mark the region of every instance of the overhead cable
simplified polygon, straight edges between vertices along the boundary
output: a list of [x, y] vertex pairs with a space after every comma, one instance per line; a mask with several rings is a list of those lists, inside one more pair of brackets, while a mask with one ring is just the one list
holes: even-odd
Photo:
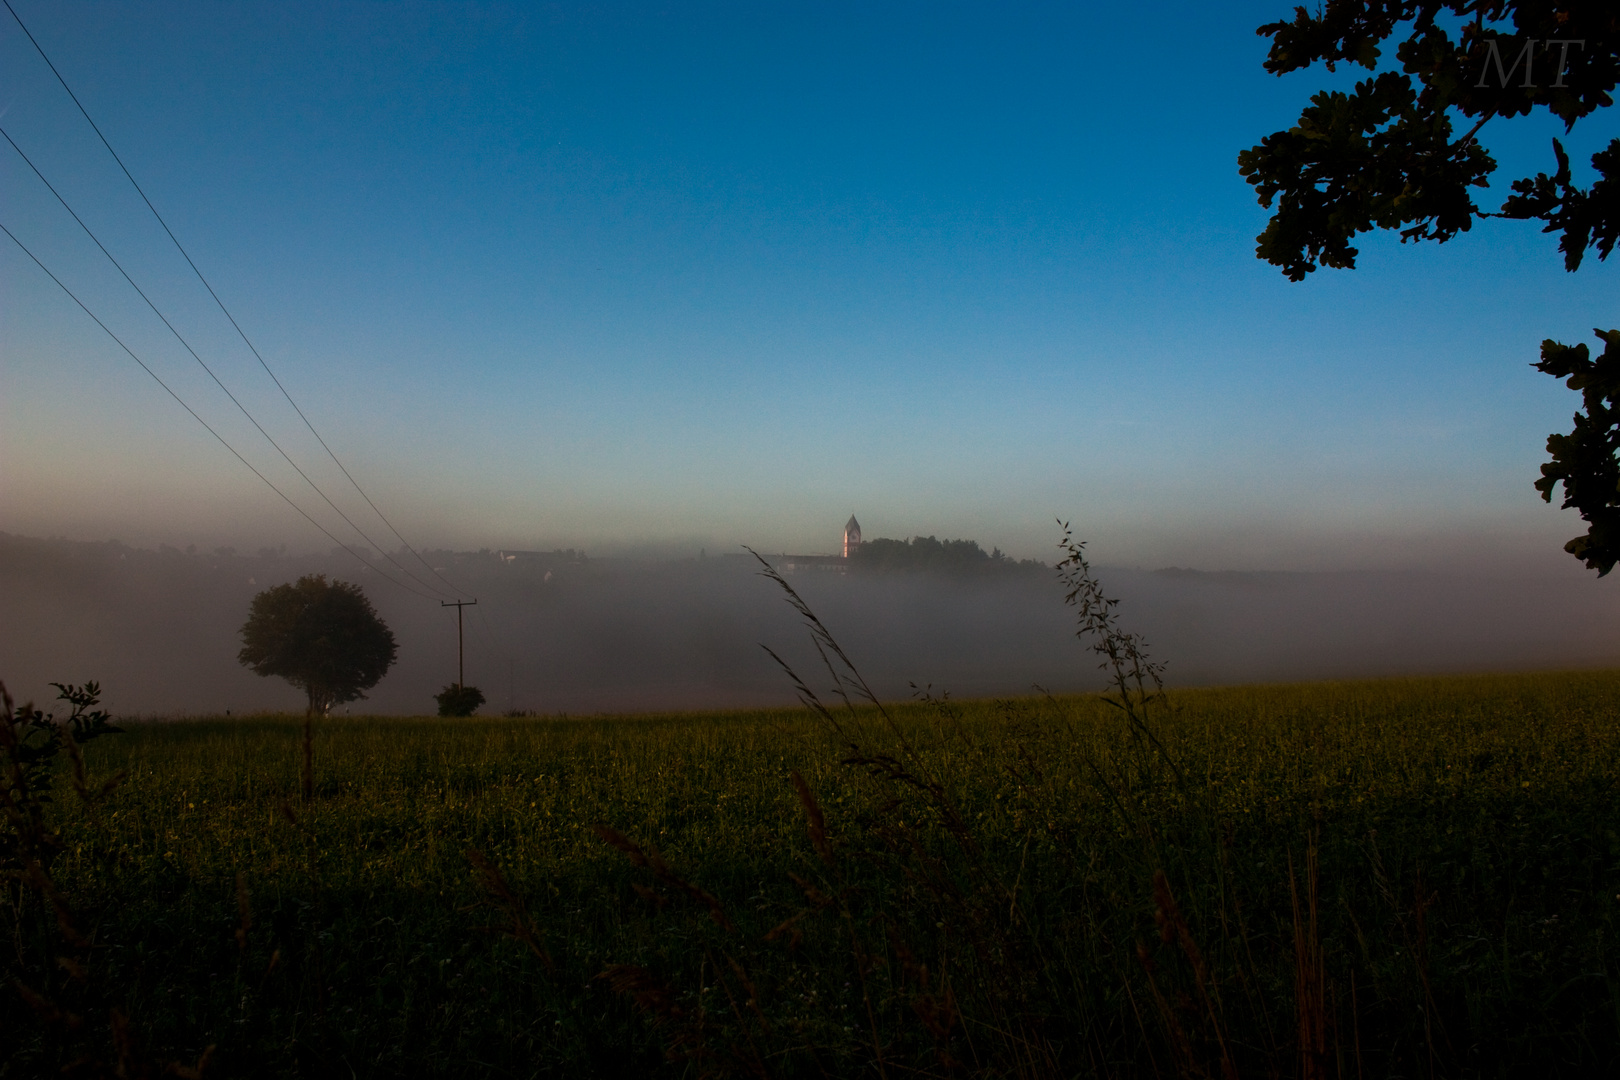
[[350, 483], [403, 546], [431, 573], [450, 588], [452, 595], [461, 596], [460, 591], [411, 546], [361, 487], [300, 408], [256, 348], [145, 193], [38, 42], [13, 8], [9, 0], [1, 0], [12, 16], [141, 198], [209, 294], [287, 401]]
[[0, 134], [11, 146], [146, 304], [220, 389], [298, 474], [370, 547], [378, 549], [386, 560], [411, 579], [433, 592], [441, 591], [398, 563], [353, 521], [288, 454], [223, 382], [140, 287], [65, 199], [4, 129], [0, 127]]
[[317, 520], [308, 513], [251, 463], [172, 389], [162, 378], [137, 355], [36, 256], [1, 222], [0, 229], [128, 355], [183, 408], [235, 457], [285, 502], [341, 548], [385, 580], [424, 599], [433, 600], [438, 599], [392, 577], [355, 550], [346, 545]]

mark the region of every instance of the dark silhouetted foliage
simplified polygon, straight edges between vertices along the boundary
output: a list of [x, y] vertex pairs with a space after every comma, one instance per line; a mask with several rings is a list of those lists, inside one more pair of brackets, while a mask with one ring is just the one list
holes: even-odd
[[857, 570], [885, 572], [902, 571], [922, 571], [963, 575], [982, 574], [1010, 570], [1044, 569], [1044, 565], [1034, 560], [1015, 561], [997, 549], [987, 553], [973, 540], [939, 540], [933, 536], [919, 536], [908, 540], [879, 538], [863, 542], [850, 556], [852, 566]]
[[[1575, 183], [1563, 143], [1552, 139], [1556, 171], [1512, 181], [1510, 194], [1494, 212], [1476, 201], [1498, 164], [1477, 139], [1485, 124], [1546, 109], [1571, 130], [1578, 121], [1611, 104], [1620, 73], [1620, 22], [1613, 0], [1541, 3], [1518, 0], [1419, 2], [1415, 0], [1331, 0], [1313, 12], [1297, 6], [1293, 20], [1264, 24], [1257, 32], [1273, 40], [1264, 68], [1278, 76], [1322, 63], [1331, 73], [1340, 62], [1358, 64], [1375, 74], [1349, 91], [1325, 91], [1314, 94], [1295, 125], [1238, 154], [1239, 171], [1273, 215], [1257, 241], [1257, 254], [1297, 282], [1321, 266], [1353, 269], [1358, 251], [1351, 243], [1359, 233], [1395, 228], [1404, 240], [1448, 241], [1483, 217], [1542, 221], [1544, 233], [1557, 234], [1566, 270], [1577, 270], [1589, 248], [1606, 260], [1620, 237], [1620, 138], [1591, 155], [1595, 181], [1585, 189]], [[1550, 461], [1535, 486], [1549, 502], [1556, 483], [1565, 483], [1564, 506], [1578, 509], [1590, 530], [1565, 548], [1605, 575], [1620, 556], [1616, 524], [1620, 442], [1611, 405], [1613, 333], [1599, 333], [1611, 346], [1594, 365], [1585, 348], [1544, 341], [1539, 368], [1584, 393], [1586, 409], [1570, 434], [1549, 437]], [[1395, 64], [1380, 73], [1381, 46], [1395, 40]]]
[[241, 629], [243, 644], [237, 659], [261, 676], [280, 676], [307, 693], [310, 714], [325, 714], [333, 705], [360, 698], [385, 675], [395, 660], [397, 649], [394, 635], [378, 616], [359, 585], [325, 579], [325, 575], [307, 575], [295, 582], [264, 590], [253, 599], [248, 620]]
[[1588, 532], [1569, 541], [1564, 548], [1603, 576], [1620, 560], [1620, 331], [1594, 331], [1607, 344], [1602, 354], [1594, 361], [1585, 343], [1571, 347], [1549, 340], [1543, 342], [1539, 370], [1565, 380], [1569, 387], [1583, 394], [1585, 413], [1575, 414], [1573, 431], [1567, 435], [1551, 435], [1546, 446], [1553, 459], [1541, 467], [1542, 477], [1535, 485], [1549, 503], [1556, 485], [1564, 485], [1564, 508], [1576, 508], [1589, 524]]
[[0, 830], [0, 878], [19, 878], [30, 865], [46, 870], [60, 849], [60, 843], [46, 823], [44, 806], [51, 802], [52, 771], [57, 757], [66, 746], [76, 765], [75, 775], [80, 793], [84, 795], [82, 763], [76, 748], [104, 734], [116, 734], [123, 730], [112, 724], [110, 714], [98, 708], [100, 688], [96, 681], [78, 685], [51, 683], [58, 691], [58, 698], [72, 707], [68, 717], [61, 721], [28, 703], [17, 708], [0, 682], [0, 750], [4, 755], [5, 768], [0, 778], [0, 807], [4, 807], [6, 828]]
[[[1498, 213], [1483, 210], [1474, 199], [1498, 165], [1476, 138], [1488, 120], [1521, 116], [1543, 107], [1572, 128], [1577, 121], [1610, 104], [1620, 71], [1620, 25], [1611, 2], [1600, 0], [1559, 4], [1446, 2], [1332, 0], [1314, 14], [1296, 7], [1294, 20], [1266, 24], [1258, 32], [1273, 39], [1265, 70], [1280, 75], [1322, 63], [1332, 72], [1341, 61], [1376, 71], [1384, 42], [1405, 35], [1394, 48], [1400, 71], [1387, 70], [1344, 91], [1316, 93], [1294, 127], [1272, 134], [1239, 156], [1240, 172], [1274, 216], [1258, 239], [1257, 254], [1298, 281], [1321, 265], [1351, 269], [1358, 252], [1350, 243], [1358, 233], [1398, 228], [1404, 240], [1450, 240], [1480, 216], [1543, 220], [1549, 232], [1561, 232], [1567, 269], [1576, 269], [1587, 246], [1606, 258], [1620, 232], [1620, 138], [1591, 159], [1600, 179], [1587, 191], [1572, 185], [1567, 156], [1555, 140], [1558, 173], [1518, 180]], [[1457, 19], [1455, 39], [1440, 20], [1447, 11]], [[1473, 122], [1460, 135], [1453, 127], [1454, 114]]]
[[486, 702], [483, 692], [476, 687], [451, 684], [434, 696], [438, 706], [438, 715], [442, 717], [470, 717]]

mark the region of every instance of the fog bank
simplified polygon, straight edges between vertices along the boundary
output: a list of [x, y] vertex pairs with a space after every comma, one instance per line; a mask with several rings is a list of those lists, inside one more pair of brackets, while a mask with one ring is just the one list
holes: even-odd
[[[361, 584], [399, 640], [399, 663], [353, 712], [431, 713], [433, 694], [456, 677], [456, 613], [378, 580], [348, 556], [296, 557], [135, 549], [118, 544], [35, 540], [0, 534], [0, 675], [16, 698], [51, 699], [48, 681], [101, 681], [107, 706], [122, 715], [300, 710], [303, 696], [280, 679], [261, 679], [237, 664], [238, 632], [255, 592], [317, 571]], [[1098, 568], [1126, 628], [1143, 632], [1174, 685], [1613, 665], [1620, 656], [1620, 592], [1589, 576], [1451, 575], [1430, 572], [1232, 573]], [[479, 604], [467, 610], [467, 681], [485, 690], [488, 713], [515, 709], [545, 713], [697, 708], [792, 703], [791, 685], [759, 646], [770, 645], [819, 689], [827, 683], [795, 615], [747, 555], [668, 561], [584, 560], [564, 554], [433, 554], [430, 560]], [[1073, 637], [1074, 621], [1052, 572], [1016, 573], [969, 580], [911, 574], [851, 575], [808, 569], [790, 577], [883, 697], [905, 697], [913, 683], [962, 697], [1096, 689], [1102, 684], [1094, 659]]]

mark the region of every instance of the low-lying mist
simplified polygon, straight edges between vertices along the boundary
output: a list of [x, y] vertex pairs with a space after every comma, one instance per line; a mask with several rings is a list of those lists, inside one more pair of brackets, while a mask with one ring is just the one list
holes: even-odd
[[[105, 703], [118, 714], [162, 715], [302, 709], [303, 695], [279, 679], [261, 679], [237, 664], [238, 633], [254, 593], [310, 572], [361, 583], [400, 643], [397, 666], [350, 712], [432, 713], [434, 693], [457, 678], [456, 613], [377, 579], [347, 555], [298, 557], [133, 549], [122, 545], [0, 536], [0, 675], [16, 698], [53, 699], [48, 682], [101, 681]], [[820, 690], [826, 682], [791, 609], [746, 554], [670, 561], [587, 560], [568, 554], [435, 554], [430, 559], [479, 606], [466, 608], [466, 680], [486, 692], [485, 713], [515, 710], [548, 714], [792, 704], [791, 684], [759, 646], [769, 644]], [[1126, 628], [1143, 632], [1173, 685], [1612, 665], [1620, 654], [1620, 601], [1611, 583], [1578, 576], [1453, 576], [1432, 572], [1216, 573], [1100, 569]], [[1102, 686], [1093, 658], [1078, 642], [1054, 572], [1026, 569], [972, 578], [910, 573], [844, 574], [812, 566], [789, 577], [883, 697], [906, 697], [914, 684], [961, 697], [1090, 690]]]

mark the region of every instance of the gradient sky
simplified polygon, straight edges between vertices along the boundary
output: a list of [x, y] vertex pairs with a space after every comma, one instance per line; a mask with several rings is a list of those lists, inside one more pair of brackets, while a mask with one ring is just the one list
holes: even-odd
[[[184, 244], [326, 438], [414, 544], [592, 550], [830, 550], [851, 511], [871, 535], [958, 535], [1049, 560], [1056, 516], [1071, 517], [1103, 562], [1260, 570], [1463, 564], [1576, 572], [1559, 547], [1580, 525], [1532, 491], [1548, 432], [1567, 429], [1577, 396], [1529, 367], [1544, 336], [1580, 341], [1616, 323], [1617, 267], [1596, 261], [1568, 276], [1550, 239], [1527, 223], [1489, 222], [1444, 247], [1367, 237], [1359, 268], [1294, 284], [1252, 254], [1266, 216], [1236, 172], [1236, 153], [1293, 121], [1309, 92], [1355, 74], [1266, 76], [1255, 26], [1288, 13], [1289, 4], [1078, 5], [808, 4], [661, 5], [129, 4], [11, 0]], [[0, 531], [144, 543], [330, 546], [211, 439], [8, 241], [0, 240]], [[258, 417], [359, 521], [362, 508], [216, 310], [9, 16], [0, 13], [0, 122]], [[319, 505], [159, 325], [10, 149], [0, 145], [0, 218], [190, 402], [313, 514]], [[1488, 129], [1499, 182], [1549, 167], [1552, 124], [1541, 118]], [[1566, 141], [1581, 163], [1614, 129], [1603, 118]]]

